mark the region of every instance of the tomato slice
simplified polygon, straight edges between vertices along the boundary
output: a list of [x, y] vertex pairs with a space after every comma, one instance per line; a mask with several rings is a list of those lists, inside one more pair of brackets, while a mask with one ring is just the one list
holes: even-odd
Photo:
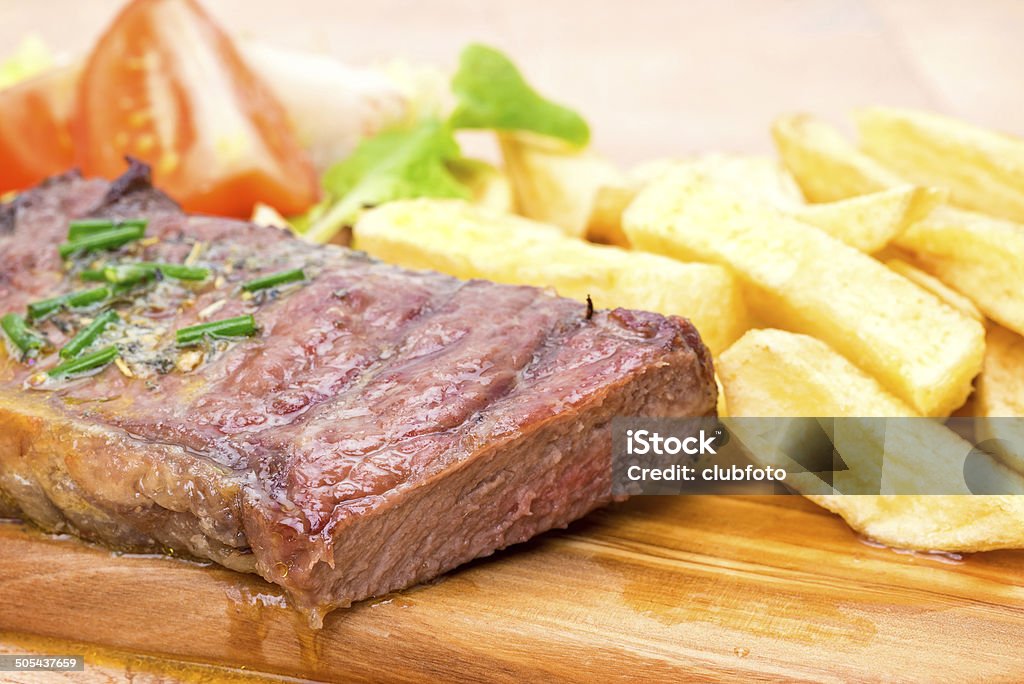
[[74, 162], [72, 142], [68, 127], [73, 106], [77, 68], [67, 67], [51, 71], [0, 91], [0, 193], [28, 188], [49, 176], [68, 170]]
[[245, 63], [230, 39], [194, 0], [133, 0], [117, 17], [91, 53], [81, 79], [72, 127], [77, 161], [86, 173], [113, 178], [124, 171], [126, 154], [150, 163], [156, 184], [181, 203], [187, 211], [246, 217], [259, 200], [286, 214], [302, 212], [316, 200], [317, 185], [312, 163], [299, 145], [282, 106]]

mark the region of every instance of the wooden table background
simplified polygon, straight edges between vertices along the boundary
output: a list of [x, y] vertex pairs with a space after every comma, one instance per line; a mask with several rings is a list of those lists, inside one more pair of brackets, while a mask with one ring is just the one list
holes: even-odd
[[[73, 636], [130, 658], [91, 667], [90, 679], [155, 681], [166, 675], [217, 682], [224, 671], [170, 671], [139, 652], [172, 659], [248, 663], [276, 673], [325, 677], [435, 677], [460, 671], [464, 678], [528, 679], [554, 676], [584, 678], [598, 670], [628, 679], [643, 664], [655, 678], [910, 680], [1024, 677], [1024, 552], [981, 553], [956, 564], [869, 547], [858, 540], [838, 519], [799, 499], [708, 498], [635, 501], [456, 573], [439, 583], [335, 615], [317, 638], [303, 634], [287, 611], [261, 607], [254, 595], [272, 603], [277, 592], [257, 581], [161, 560], [125, 559], [70, 543], [46, 542], [7, 527], [0, 539], [0, 647], [0, 653], [26, 650], [21, 631], [48, 638]], [[337, 55], [360, 65], [401, 57], [451, 67], [464, 43], [483, 40], [508, 50], [542, 89], [579, 108], [593, 124], [596, 146], [624, 164], [704, 150], [770, 151], [768, 125], [778, 113], [806, 109], [840, 121], [852, 107], [877, 103], [927, 107], [1024, 134], [1024, 1], [690, 0], [520, 0], [508, 3], [479, 0], [204, 1], [235, 34]], [[83, 51], [120, 5], [120, 0], [0, 0], [0, 54], [31, 30], [63, 49]], [[0, 672], [0, 681], [26, 681]]]

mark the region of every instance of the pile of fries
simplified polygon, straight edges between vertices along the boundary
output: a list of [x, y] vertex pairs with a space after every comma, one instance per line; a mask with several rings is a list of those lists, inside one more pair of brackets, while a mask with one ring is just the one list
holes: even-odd
[[[785, 116], [772, 127], [780, 159], [715, 156], [655, 162], [624, 173], [595, 153], [560, 147], [522, 135], [502, 138], [509, 207], [423, 199], [392, 203], [366, 213], [353, 229], [355, 246], [396, 264], [500, 281], [552, 287], [562, 295], [584, 299], [589, 293], [598, 307], [632, 307], [685, 316], [694, 321], [714, 355], [723, 393], [720, 412], [732, 416], [1024, 416], [1024, 141], [938, 115], [875, 107], [857, 113], [858, 145], [827, 124], [806, 115]], [[877, 541], [904, 548], [958, 552], [1024, 546], [1024, 496], [812, 495], [813, 500], [843, 516], [852, 527]], [[1000, 465], [1024, 474], [1024, 453], [999, 453]], [[1009, 423], [992, 421], [991, 436], [1019, 444], [1024, 440], [997, 433]]]

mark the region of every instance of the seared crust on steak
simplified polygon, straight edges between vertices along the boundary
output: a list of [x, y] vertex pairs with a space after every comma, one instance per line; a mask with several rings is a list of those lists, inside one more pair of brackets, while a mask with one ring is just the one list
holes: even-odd
[[[82, 288], [56, 254], [71, 218], [93, 216], [121, 218], [146, 215], [152, 241], [122, 250], [122, 256], [176, 264], [197, 251], [219, 277], [199, 287], [162, 282], [159, 303], [142, 307], [154, 338], [173, 340], [173, 330], [201, 321], [199, 312], [217, 310], [216, 319], [252, 312], [261, 328], [257, 337], [210, 350], [205, 362], [189, 372], [170, 368], [129, 378], [112, 366], [98, 375], [41, 392], [25, 382], [54, 359], [29, 367], [0, 351], [0, 513], [20, 515], [51, 531], [68, 532], [120, 549], [184, 554], [260, 575], [282, 586], [317, 625], [324, 611], [414, 584], [552, 528], [560, 527], [610, 501], [611, 418], [621, 415], [688, 416], [713, 414], [716, 394], [710, 355], [688, 320], [626, 310], [587, 312], [585, 305], [533, 288], [460, 281], [436, 273], [403, 271], [348, 250], [307, 245], [276, 229], [217, 218], [189, 217], [149, 184], [146, 167], [135, 165], [113, 185], [69, 174], [49, 181], [3, 209], [13, 226], [0, 235], [0, 313], [22, 310], [29, 302]], [[250, 299], [240, 296], [239, 285], [252, 278], [299, 266], [307, 270], [308, 283]], [[56, 347], [72, 334], [53, 322], [43, 328]]]

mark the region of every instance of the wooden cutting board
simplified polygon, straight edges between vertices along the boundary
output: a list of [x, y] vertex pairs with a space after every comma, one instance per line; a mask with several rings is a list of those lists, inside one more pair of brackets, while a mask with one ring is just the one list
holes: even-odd
[[[860, 541], [840, 520], [798, 497], [702, 497], [644, 497], [597, 513], [571, 527], [462, 568], [433, 583], [333, 613], [321, 632], [310, 632], [271, 584], [226, 570], [159, 558], [122, 557], [69, 540], [49, 539], [15, 524], [0, 525], [0, 652], [30, 649], [40, 638], [77, 641], [60, 652], [86, 654], [92, 671], [116, 681], [125, 672], [217, 682], [230, 673], [181, 666], [185, 661], [319, 680], [572, 680], [791, 679], [807, 681], [1021, 679], [1024, 675], [1024, 552], [993, 552], [960, 558], [899, 553]], [[52, 653], [60, 644], [43, 642]]]
[[[70, 541], [47, 540], [14, 525], [0, 524], [0, 653], [45, 649], [88, 654], [92, 679], [144, 681], [164, 676], [221, 682], [232, 672], [181, 665], [186, 660], [319, 679], [594, 679], [722, 679], [905, 680], [1024, 679], [1024, 552], [983, 553], [956, 561], [895, 553], [860, 542], [841, 521], [798, 497], [748, 498], [702, 497], [637, 499], [558, 532], [462, 569], [433, 584], [333, 614], [322, 632], [312, 634], [280, 601], [280, 592], [254, 578], [164, 559], [123, 558]], [[726, 3], [650, 0], [640, 12], [633, 3], [536, 0], [485, 4], [448, 0], [425, 3], [252, 2], [248, 0], [206, 0], [231, 31], [299, 49], [325, 49], [357, 64], [396, 56], [448, 65], [464, 43], [481, 39], [509, 49], [542, 87], [584, 110], [594, 127], [598, 148], [624, 163], [697, 150], [769, 150], [768, 124], [780, 112], [809, 109], [839, 121], [851, 107], [875, 102], [929, 107], [1020, 133], [1023, 4], [1010, 2], [967, 3], [944, 0], [790, 2], [767, 8], [763, 0]], [[50, 0], [46, 3], [0, 2], [0, 44], [12, 46], [31, 30], [71, 52], [83, 52], [124, 0]], [[26, 678], [0, 672], [0, 683]]]

